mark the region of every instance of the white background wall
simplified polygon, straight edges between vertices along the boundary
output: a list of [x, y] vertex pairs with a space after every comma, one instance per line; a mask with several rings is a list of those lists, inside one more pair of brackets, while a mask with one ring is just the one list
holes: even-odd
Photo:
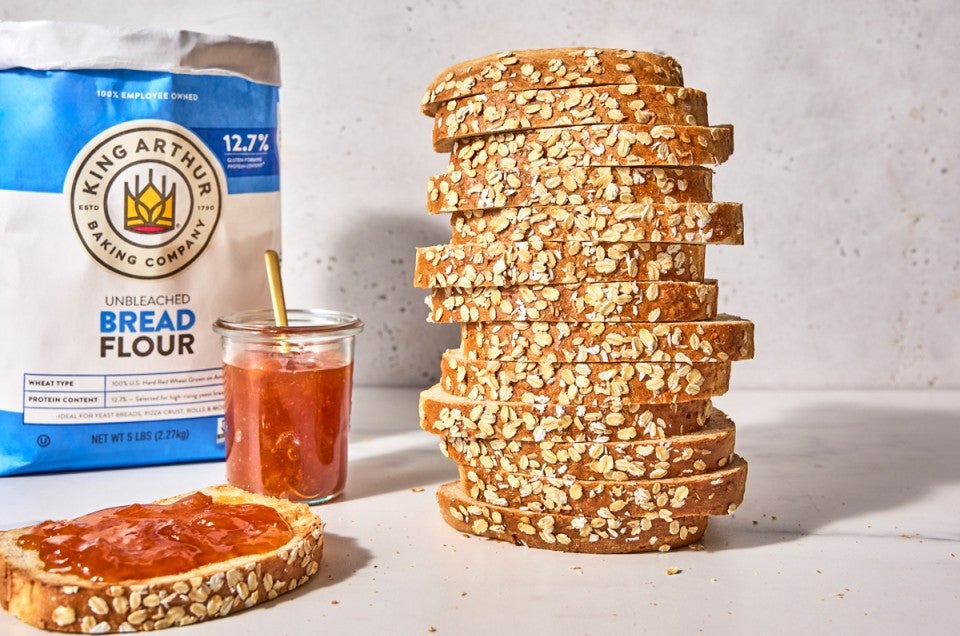
[[449, 236], [445, 220], [424, 213], [424, 180], [446, 164], [430, 145], [431, 121], [419, 114], [420, 95], [433, 77], [451, 63], [507, 49], [567, 46], [620, 47], [668, 52], [682, 63], [688, 85], [708, 91], [711, 122], [735, 124], [737, 152], [716, 176], [716, 199], [745, 202], [746, 245], [710, 248], [707, 275], [721, 279], [721, 310], [746, 316], [757, 324], [758, 359], [736, 365], [735, 387], [959, 387], [960, 379], [960, 15], [954, 0], [852, 2], [704, 1], [440, 1], [94, 0], [88, 1], [0, 0], [0, 19], [60, 19], [221, 32], [274, 40], [280, 47], [284, 85], [281, 93], [285, 279], [289, 304], [343, 309], [359, 314], [368, 325], [359, 343], [357, 378], [363, 384], [424, 385], [437, 376], [440, 352], [457, 342], [456, 328], [426, 324], [422, 291], [411, 287], [414, 246], [445, 242]]

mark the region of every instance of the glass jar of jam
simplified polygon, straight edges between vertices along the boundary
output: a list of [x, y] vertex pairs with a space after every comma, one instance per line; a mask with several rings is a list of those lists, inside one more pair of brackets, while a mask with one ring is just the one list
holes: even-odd
[[364, 326], [356, 316], [334, 311], [293, 309], [287, 311], [288, 326], [276, 326], [271, 310], [246, 311], [223, 317], [214, 322], [214, 329], [222, 338], [226, 439], [226, 475], [229, 483], [252, 492], [313, 504], [329, 501], [341, 493], [345, 485], [347, 469], [347, 440], [351, 403], [354, 339]]

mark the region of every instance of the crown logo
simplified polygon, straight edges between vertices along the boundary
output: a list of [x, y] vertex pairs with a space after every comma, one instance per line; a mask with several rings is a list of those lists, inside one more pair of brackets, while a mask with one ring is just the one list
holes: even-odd
[[176, 184], [171, 184], [169, 192], [165, 192], [167, 186], [165, 175], [161, 179], [161, 184], [159, 189], [153, 184], [153, 170], [148, 170], [148, 183], [141, 189], [139, 176], [135, 176], [134, 191], [130, 190], [129, 183], [124, 184], [125, 202], [124, 228], [135, 233], [146, 234], [156, 234], [171, 231], [174, 227], [174, 208]]

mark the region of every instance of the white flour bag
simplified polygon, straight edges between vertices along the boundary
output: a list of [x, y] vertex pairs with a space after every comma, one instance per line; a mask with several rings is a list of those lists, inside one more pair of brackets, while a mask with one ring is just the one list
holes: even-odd
[[261, 253], [279, 246], [280, 215], [277, 122], [279, 64], [274, 44], [233, 37], [45, 22], [0, 22], [0, 348], [0, 475], [211, 459], [223, 457], [222, 423], [223, 403], [219, 341], [210, 328], [217, 316], [245, 308], [269, 306]]

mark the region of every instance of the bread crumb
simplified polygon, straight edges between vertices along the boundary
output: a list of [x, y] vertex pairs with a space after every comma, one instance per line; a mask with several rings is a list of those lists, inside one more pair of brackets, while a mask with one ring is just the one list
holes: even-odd
[[682, 572], [683, 571], [676, 567], [671, 567], [666, 570], [666, 574], [671, 576], [674, 575], [678, 574]]
[[331, 600], [331, 605], [338, 605], [339, 603], [339, 601], [337, 600]]
[[428, 632], [430, 633], [434, 633], [437, 631], [435, 627], [433, 626], [429, 626], [428, 628]]
[[415, 493], [423, 492], [425, 488], [421, 487], [414, 487], [410, 489], [412, 490], [411, 491]]

